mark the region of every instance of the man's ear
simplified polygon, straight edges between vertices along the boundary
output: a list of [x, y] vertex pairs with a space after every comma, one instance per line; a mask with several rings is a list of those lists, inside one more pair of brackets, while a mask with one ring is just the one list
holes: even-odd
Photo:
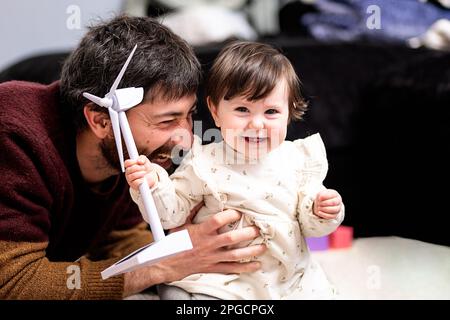
[[94, 134], [100, 139], [104, 139], [111, 134], [111, 122], [109, 117], [107, 113], [100, 112], [95, 110], [94, 105], [92, 101], [84, 106], [83, 112], [89, 127]]
[[206, 100], [207, 100], [207, 104], [211, 114], [214, 120], [215, 124], [219, 129], [220, 127], [220, 123], [219, 118], [217, 114], [217, 108], [212, 102], [209, 96], [208, 96]]

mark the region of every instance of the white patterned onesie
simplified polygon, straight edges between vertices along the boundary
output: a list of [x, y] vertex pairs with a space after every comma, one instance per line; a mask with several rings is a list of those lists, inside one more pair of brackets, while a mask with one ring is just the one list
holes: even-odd
[[[326, 220], [313, 214], [312, 210], [313, 202], [318, 192], [325, 188], [322, 183], [328, 170], [325, 147], [318, 133], [307, 138], [294, 141], [286, 141], [253, 164], [246, 164], [241, 155], [228, 146], [224, 141], [202, 146], [199, 138], [195, 137], [191, 151], [185, 157], [177, 170], [169, 177], [164, 169], [153, 163], [161, 180], [151, 190], [164, 228], [169, 229], [182, 225], [193, 207], [202, 201], [206, 204], [195, 217], [194, 223], [199, 223], [211, 216], [225, 209], [234, 209], [243, 213], [242, 218], [236, 223], [228, 226], [229, 230], [255, 224], [260, 230], [260, 236], [250, 244], [266, 243], [267, 249], [263, 256], [253, 258], [261, 262], [261, 269], [253, 273], [233, 274], [204, 273], [191, 275], [181, 280], [169, 283], [169, 285], [180, 287], [188, 292], [204, 294], [223, 299], [328, 299], [336, 297], [334, 287], [330, 284], [320, 266], [312, 260], [304, 237], [317, 237], [326, 235], [334, 231], [344, 219], [344, 206], [336, 219]], [[143, 211], [143, 205], [138, 192], [131, 190], [132, 197]]]

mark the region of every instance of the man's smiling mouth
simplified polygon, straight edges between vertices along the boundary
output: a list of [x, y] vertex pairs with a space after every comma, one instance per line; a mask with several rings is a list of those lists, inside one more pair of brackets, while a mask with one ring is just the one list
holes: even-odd
[[169, 154], [159, 154], [154, 157], [150, 159], [152, 163], [158, 164], [159, 165], [165, 169], [167, 169], [171, 167], [172, 165], [171, 155]]

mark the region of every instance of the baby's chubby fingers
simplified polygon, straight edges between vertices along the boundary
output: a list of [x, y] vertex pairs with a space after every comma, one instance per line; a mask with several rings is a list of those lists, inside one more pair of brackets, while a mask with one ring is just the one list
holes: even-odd
[[339, 193], [332, 189], [326, 189], [319, 192], [316, 197], [314, 204], [314, 214], [324, 219], [334, 219], [341, 209], [342, 203], [342, 199]]
[[333, 199], [334, 198], [341, 198], [339, 194], [336, 190], [330, 189], [326, 189], [321, 191], [317, 194], [316, 199], [317, 201], [322, 203], [322, 202]]
[[339, 196], [335, 197], [325, 200], [319, 201], [318, 200], [320, 208], [321, 207], [327, 207], [340, 206], [342, 202], [342, 198], [338, 195]]
[[144, 155], [139, 155], [138, 159], [137, 160], [137, 164], [143, 165], [147, 163], [148, 162], [149, 162], [148, 158]]
[[139, 171], [127, 173], [127, 179], [130, 181], [134, 181], [138, 179], [141, 179], [145, 177], [147, 173], [145, 170], [139, 170]]
[[124, 165], [125, 169], [133, 167], [135, 165], [145, 166], [150, 165], [150, 162], [146, 156], [142, 155], [140, 155], [136, 160], [132, 159], [129, 159], [125, 160]]
[[126, 160], [124, 164], [126, 172], [127, 175], [140, 171], [152, 172], [152, 168], [150, 162], [146, 156], [142, 155], [140, 155], [137, 160], [132, 160], [130, 159]]
[[135, 164], [125, 169], [126, 175], [130, 175], [139, 172], [147, 172], [146, 167], [143, 165], [142, 165]]
[[126, 169], [136, 164], [137, 164], [137, 160], [130, 159], [126, 159], [128, 160], [125, 160], [124, 165], [125, 169]]
[[338, 206], [324, 206], [318, 207], [318, 211], [327, 214], [337, 214], [339, 213], [341, 209], [341, 205], [336, 205]]

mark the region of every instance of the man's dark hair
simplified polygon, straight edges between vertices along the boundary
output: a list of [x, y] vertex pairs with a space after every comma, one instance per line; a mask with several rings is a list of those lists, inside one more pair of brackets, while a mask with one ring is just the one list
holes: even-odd
[[288, 58], [275, 48], [267, 44], [254, 42], [240, 41], [233, 41], [223, 48], [217, 57], [209, 73], [206, 88], [206, 96], [209, 96], [213, 104], [217, 107], [221, 99], [228, 100], [241, 95], [252, 101], [261, 99], [269, 95], [281, 78], [284, 78], [287, 82], [289, 94], [289, 120], [299, 120], [307, 109], [307, 105], [302, 96], [300, 90], [300, 81], [293, 67]]
[[[155, 20], [148, 17], [141, 17], [119, 16], [110, 21], [91, 27], [78, 46], [67, 59], [64, 64], [61, 77], [61, 93], [65, 106], [71, 108], [75, 126], [79, 130], [83, 130], [87, 125], [83, 112], [83, 107], [89, 101], [82, 96], [83, 91], [102, 97], [108, 92], [119, 72], [133, 48], [137, 43], [137, 49], [118, 88], [131, 87], [143, 87], [146, 95], [146, 99], [162, 98], [168, 101], [176, 100], [185, 96], [196, 93], [201, 77], [201, 70], [200, 65], [192, 49], [185, 41]], [[96, 107], [98, 111], [107, 112], [106, 108]]]

